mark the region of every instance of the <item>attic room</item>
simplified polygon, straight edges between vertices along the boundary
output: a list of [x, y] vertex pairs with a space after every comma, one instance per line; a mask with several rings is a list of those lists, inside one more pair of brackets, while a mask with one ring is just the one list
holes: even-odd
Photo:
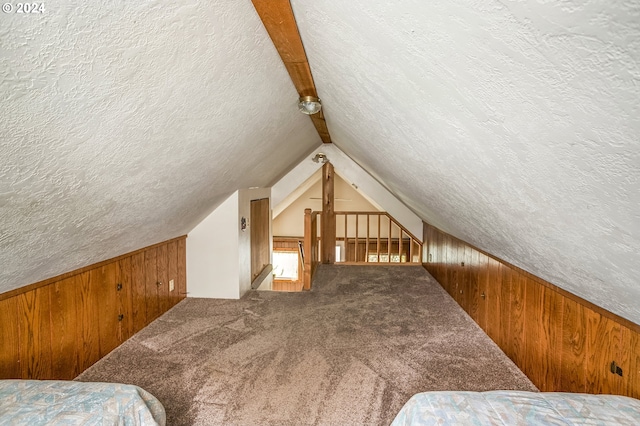
[[[5, 3], [0, 18], [0, 72], [0, 424], [60, 424], [70, 415], [80, 422], [186, 425], [244, 424], [467, 424], [640, 424], [640, 3], [592, 1], [383, 1], [219, 0], [210, 3], [165, 1], [84, 3], [66, 0], [54, 3]], [[275, 291], [274, 253], [285, 247], [298, 256], [296, 285]]]

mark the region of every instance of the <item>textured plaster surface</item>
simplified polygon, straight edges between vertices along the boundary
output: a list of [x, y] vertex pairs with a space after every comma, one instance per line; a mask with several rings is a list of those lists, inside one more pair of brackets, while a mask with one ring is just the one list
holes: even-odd
[[622, 316], [640, 324], [640, 1], [531, 1], [419, 0], [383, 1], [293, 0], [292, 3], [334, 143], [382, 182], [421, 217], [444, 230]]
[[297, 94], [280, 59], [249, 0], [206, 3], [194, 1], [84, 2], [66, 0], [46, 4], [44, 15], [1, 14], [0, 29], [0, 293], [188, 232], [235, 190], [254, 186], [268, 187], [321, 141], [309, 120], [296, 111]]

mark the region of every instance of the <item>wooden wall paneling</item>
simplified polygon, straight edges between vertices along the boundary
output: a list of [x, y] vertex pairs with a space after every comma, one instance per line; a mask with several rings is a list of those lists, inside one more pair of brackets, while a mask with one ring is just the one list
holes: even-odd
[[80, 372], [79, 362], [80, 358], [77, 324], [78, 319], [76, 278], [71, 277], [49, 285], [43, 288], [49, 289], [51, 306], [50, 314], [51, 324], [51, 340], [52, 378], [70, 380], [76, 377]]
[[456, 294], [457, 271], [456, 263], [457, 259], [457, 244], [452, 238], [448, 237], [446, 239], [447, 250], [446, 269], [446, 280], [447, 286], [446, 288], [449, 294], [457, 301], [458, 299]]
[[522, 366], [522, 370], [539, 389], [545, 388], [545, 380], [549, 366], [549, 359], [547, 355], [549, 348], [548, 336], [545, 332], [545, 325], [543, 321], [543, 312], [545, 308], [545, 288], [532, 280], [525, 279], [524, 283], [526, 295], [526, 303], [524, 306], [525, 328], [525, 338], [524, 357]]
[[442, 240], [441, 241], [442, 256], [441, 271], [441, 283], [444, 289], [451, 295], [453, 294], [450, 289], [449, 278], [450, 274], [449, 261], [452, 257], [450, 250], [450, 239], [448, 235], [441, 235]]
[[99, 306], [99, 301], [96, 297], [95, 285], [93, 281], [95, 278], [91, 270], [75, 276], [77, 293], [76, 305], [77, 313], [77, 330], [79, 354], [79, 371], [83, 371], [95, 363], [100, 358], [99, 341], [99, 318], [98, 314]]
[[169, 306], [172, 307], [180, 301], [179, 291], [178, 284], [178, 272], [177, 268], [178, 258], [178, 246], [176, 241], [171, 241], [167, 246], [167, 262], [168, 279], [173, 280], [174, 286], [173, 291], [169, 290]]
[[436, 236], [437, 240], [438, 254], [438, 262], [437, 267], [438, 279], [445, 288], [446, 291], [446, 274], [447, 268], [446, 261], [447, 259], [445, 235], [438, 232]]
[[[479, 250], [427, 224], [425, 234], [434, 245], [427, 245], [429, 253], [436, 254], [424, 265], [440, 283], [501, 348], [530, 378], [543, 391], [610, 393], [640, 398], [640, 326], [577, 297], [518, 268]], [[622, 376], [609, 372], [612, 360], [622, 369]], [[467, 289], [467, 300], [453, 289]], [[469, 269], [460, 268], [461, 261], [469, 264]]]
[[157, 272], [157, 278], [159, 283], [158, 288], [158, 303], [159, 309], [158, 316], [167, 311], [170, 307], [168, 277], [168, 253], [167, 245], [162, 245], [157, 248], [156, 256]]
[[134, 334], [133, 313], [133, 295], [131, 269], [132, 269], [132, 257], [127, 257], [116, 262], [116, 286], [121, 286], [120, 289], [116, 287], [117, 293], [117, 302], [119, 319], [118, 323], [117, 338], [119, 345]]
[[458, 291], [462, 308], [470, 315], [470, 292], [471, 294], [470, 271], [472, 269], [471, 254], [471, 248], [464, 244], [458, 244], [458, 262], [459, 266], [458, 281]]
[[42, 287], [22, 294], [18, 298], [18, 304], [20, 324], [20, 354], [21, 374], [23, 379], [52, 379], [52, 374], [50, 300], [49, 289]]
[[557, 391], [561, 390], [562, 361], [563, 345], [563, 327], [564, 305], [564, 297], [557, 292], [549, 288], [545, 288], [544, 293], [544, 306], [542, 312], [542, 322], [544, 329], [544, 336], [549, 345], [546, 355], [548, 366], [545, 372], [545, 376], [542, 381], [541, 390], [546, 391]]
[[510, 335], [510, 340], [512, 349], [513, 359], [516, 364], [520, 366], [524, 366], [525, 350], [525, 340], [526, 336], [525, 319], [526, 291], [526, 277], [516, 271], [512, 271], [511, 277], [511, 297], [510, 322], [511, 326]]
[[0, 342], [3, 342], [0, 346], [0, 379], [20, 379], [22, 376], [20, 361], [20, 345], [19, 314], [17, 302], [17, 297], [12, 298], [0, 301]]
[[640, 399], [640, 334], [635, 332], [630, 332], [630, 363], [628, 377], [629, 375], [627, 394], [637, 399]]
[[488, 302], [487, 300], [488, 288], [487, 284], [489, 269], [488, 258], [485, 254], [475, 251], [478, 257], [477, 266], [478, 264], [478, 273], [477, 277], [478, 283], [478, 294], [477, 298], [478, 304], [478, 309], [477, 316], [479, 325], [486, 333], [487, 329]]
[[132, 304], [132, 311], [131, 311], [133, 331], [134, 334], [141, 330], [147, 323], [146, 310], [146, 288], [145, 265], [145, 255], [144, 251], [131, 256], [131, 282]]
[[501, 293], [502, 281], [501, 264], [492, 258], [489, 258], [488, 261], [486, 286], [487, 290], [486, 296], [487, 316], [487, 322], [486, 333], [500, 346], [501, 321], [502, 321], [500, 308], [501, 302]]
[[[627, 328], [589, 309], [585, 309], [587, 345], [586, 352], [586, 388], [590, 393], [625, 394], [627, 390], [628, 376], [630, 369], [630, 355], [628, 350], [630, 343], [630, 337]], [[623, 370], [623, 376], [611, 373], [610, 369], [612, 361]]]
[[583, 306], [572, 300], [566, 298], [563, 302], [562, 345], [562, 359], [560, 387], [565, 391], [572, 392], [586, 392], [586, 352], [587, 348], [586, 335], [586, 320]]
[[468, 247], [468, 260], [469, 264], [468, 271], [468, 280], [469, 284], [468, 289], [468, 313], [473, 318], [476, 323], [479, 323], [479, 306], [480, 302], [479, 283], [478, 279], [480, 267], [479, 260], [479, 253], [475, 250]]
[[178, 288], [180, 299], [181, 301], [187, 294], [187, 286], [186, 282], [187, 278], [186, 271], [186, 240], [187, 239], [183, 238], [177, 241], [178, 255]]
[[513, 346], [511, 340], [511, 291], [512, 269], [505, 265], [501, 265], [500, 269], [502, 278], [500, 287], [500, 291], [498, 295], [499, 301], [500, 331], [498, 344], [510, 359], [514, 360], [514, 355]]
[[99, 335], [100, 358], [102, 358], [118, 346], [118, 335], [119, 323], [118, 319], [119, 311], [118, 295], [116, 277], [117, 262], [114, 262], [92, 271], [94, 278], [92, 284], [95, 284], [94, 291], [98, 299]]
[[159, 299], [159, 278], [157, 275], [157, 248], [153, 248], [145, 251], [144, 256], [145, 285], [146, 305], [146, 315], [147, 325], [158, 317], [160, 312]]
[[435, 268], [436, 274], [435, 276], [437, 280], [446, 292], [446, 280], [444, 274], [446, 270], [445, 262], [446, 258], [445, 248], [444, 241], [444, 237], [441, 233], [436, 233], [435, 237], [435, 244], [437, 252], [436, 255], [436, 264]]

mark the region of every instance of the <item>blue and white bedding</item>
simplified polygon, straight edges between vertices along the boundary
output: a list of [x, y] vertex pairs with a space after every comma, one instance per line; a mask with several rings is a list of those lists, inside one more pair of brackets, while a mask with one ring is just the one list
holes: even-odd
[[392, 426], [455, 425], [592, 425], [625, 425], [636, 426], [640, 425], [640, 400], [622, 396], [567, 393], [539, 393], [519, 391], [505, 391], [471, 392], [460, 391], [456, 392], [427, 392], [414, 395], [404, 406], [393, 421]]
[[111, 383], [87, 383], [68, 381], [6, 380], [0, 380], [0, 426], [13, 425], [119, 425], [127, 426], [142, 425], [165, 425], [166, 419], [164, 407], [154, 396], [137, 386]]

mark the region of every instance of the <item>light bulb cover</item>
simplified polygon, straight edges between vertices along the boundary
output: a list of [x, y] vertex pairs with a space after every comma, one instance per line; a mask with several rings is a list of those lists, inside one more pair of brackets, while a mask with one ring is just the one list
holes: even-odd
[[300, 98], [298, 104], [299, 111], [307, 115], [312, 115], [318, 113], [321, 109], [322, 105], [321, 104], [320, 99], [312, 96], [305, 96]]

